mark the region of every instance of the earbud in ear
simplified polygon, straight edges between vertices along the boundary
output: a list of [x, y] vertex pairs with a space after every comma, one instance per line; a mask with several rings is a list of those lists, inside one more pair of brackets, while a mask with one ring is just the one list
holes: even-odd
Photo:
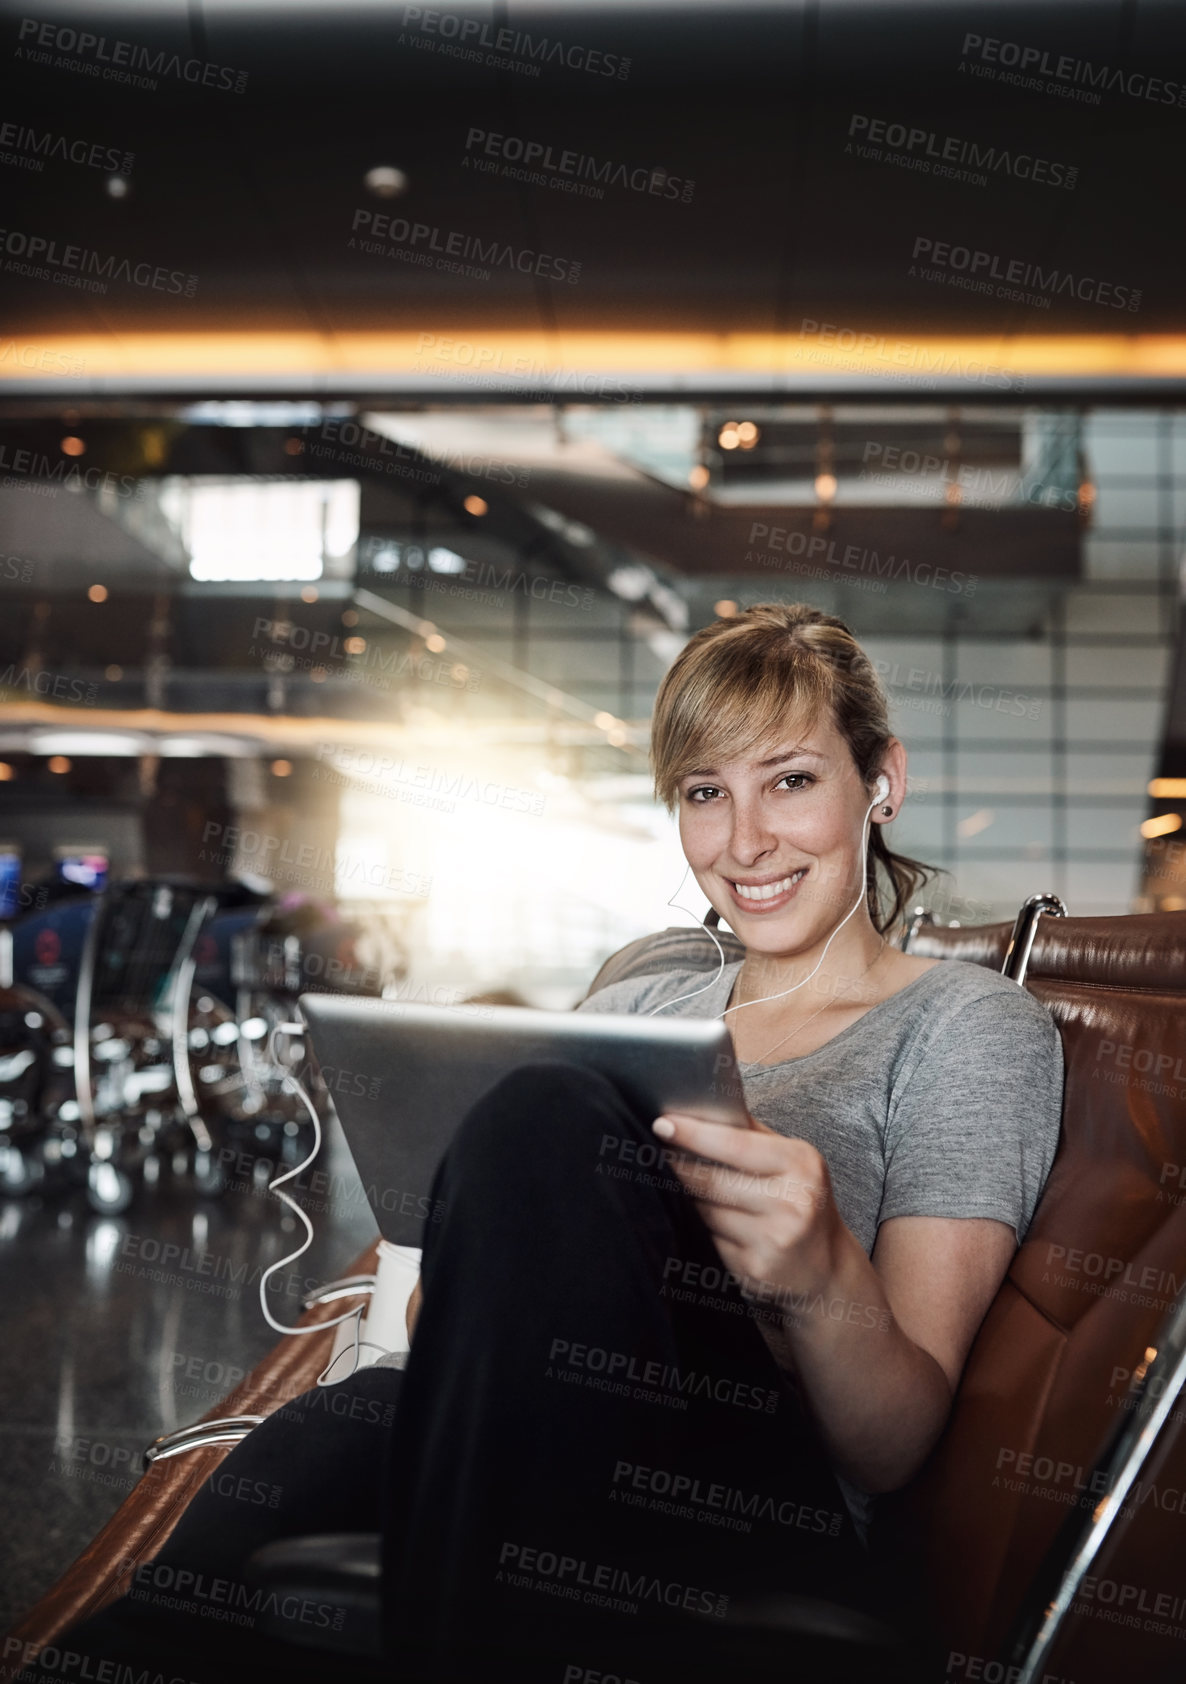
[[879, 777], [874, 791], [873, 804], [883, 801], [887, 798], [890, 792], [890, 785], [888, 780], [884, 774]]

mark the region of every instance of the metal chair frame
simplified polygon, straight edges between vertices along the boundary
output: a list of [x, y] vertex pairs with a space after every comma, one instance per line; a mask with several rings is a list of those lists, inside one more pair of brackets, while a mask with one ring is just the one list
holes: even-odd
[[[1026, 977], [1040, 918], [1045, 914], [1055, 917], [1067, 917], [1067, 908], [1058, 896], [1049, 891], [1028, 897], [1016, 915], [1000, 973], [1022, 986]], [[900, 942], [901, 951], [908, 952], [920, 929], [937, 926], [935, 917], [929, 909], [918, 907], [907, 924]]]
[[[1116, 1524], [1135, 1482], [1155, 1451], [1159, 1436], [1186, 1387], [1186, 1288], [1162, 1324], [1157, 1344], [1147, 1356], [1137, 1406], [1122, 1426], [1112, 1446], [1095, 1464], [1095, 1472], [1102, 1473], [1105, 1494], [1082, 1524], [1071, 1555], [1031, 1637], [1014, 1647], [1016, 1670], [1009, 1671], [1016, 1684], [1040, 1684], [1056, 1640], [1087, 1577]], [[1060, 1548], [1057, 1539], [1052, 1555]]]
[[[143, 1464], [146, 1469], [154, 1462], [215, 1444], [231, 1444], [239, 1442], [267, 1417], [243, 1414], [196, 1422], [159, 1437], [147, 1446], [143, 1453]], [[368, 1296], [374, 1291], [376, 1275], [365, 1274], [341, 1278], [327, 1283], [302, 1300], [302, 1310], [306, 1311], [318, 1305], [332, 1303], [353, 1296]]]
[[1024, 984], [1040, 919], [1044, 913], [1059, 918], [1067, 916], [1067, 908], [1058, 896], [1048, 892], [1028, 897], [1017, 915], [1002, 966], [1002, 974], [1019, 984]]

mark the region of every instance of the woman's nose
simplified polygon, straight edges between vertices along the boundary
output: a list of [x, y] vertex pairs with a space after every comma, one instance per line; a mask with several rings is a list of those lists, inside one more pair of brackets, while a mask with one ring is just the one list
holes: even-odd
[[777, 847], [777, 838], [772, 834], [759, 805], [743, 806], [739, 804], [734, 807], [734, 820], [731, 838], [731, 849], [738, 864], [753, 865], [764, 855]]

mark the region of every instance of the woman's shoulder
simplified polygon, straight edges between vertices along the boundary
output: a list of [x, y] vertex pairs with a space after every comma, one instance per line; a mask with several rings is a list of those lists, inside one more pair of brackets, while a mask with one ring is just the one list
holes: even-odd
[[941, 996], [963, 1004], [975, 999], [999, 999], [1025, 1002], [1023, 1009], [1034, 1009], [1044, 1017], [1048, 1015], [1038, 1001], [1021, 986], [996, 969], [968, 961], [945, 959], [932, 962], [918, 979], [928, 978]]
[[1051, 1014], [1030, 992], [998, 971], [968, 961], [941, 960], [919, 975], [912, 990], [927, 1007], [924, 1015], [934, 1035], [971, 1038], [998, 1051], [1015, 1036], [1020, 1046], [1060, 1047], [1060, 1038]]

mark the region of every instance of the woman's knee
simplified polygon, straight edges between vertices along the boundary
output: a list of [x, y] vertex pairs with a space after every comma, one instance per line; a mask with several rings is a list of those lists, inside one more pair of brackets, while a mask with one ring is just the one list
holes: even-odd
[[649, 1123], [637, 1117], [614, 1084], [598, 1072], [560, 1061], [542, 1062], [521, 1066], [502, 1078], [466, 1115], [450, 1149], [450, 1159], [493, 1161], [521, 1170], [530, 1164], [545, 1164], [551, 1169], [560, 1160], [576, 1157], [584, 1161], [615, 1150], [621, 1139], [649, 1135]]

